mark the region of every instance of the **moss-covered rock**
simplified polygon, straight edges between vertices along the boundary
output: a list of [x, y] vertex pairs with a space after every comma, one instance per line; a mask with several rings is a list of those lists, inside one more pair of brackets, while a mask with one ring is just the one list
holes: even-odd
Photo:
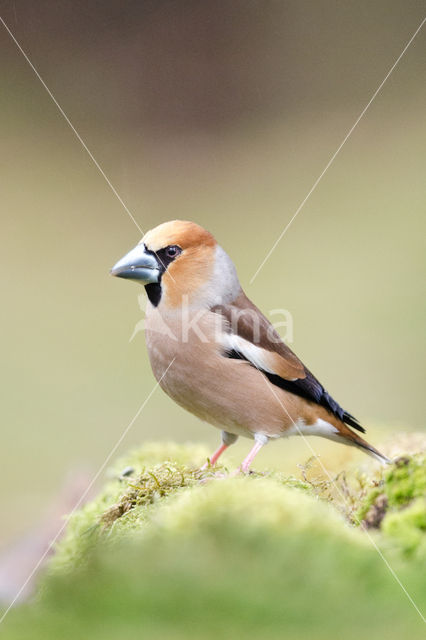
[[[112, 543], [124, 536], [145, 534], [158, 511], [164, 516], [174, 506], [178, 494], [185, 493], [184, 501], [188, 501], [187, 515], [195, 514], [198, 493], [189, 489], [198, 487], [200, 496], [208, 497], [212, 489], [210, 485], [217, 485], [216, 493], [217, 505], [211, 504], [209, 508], [212, 515], [221, 512], [222, 507], [229, 511], [230, 505], [224, 495], [228, 473], [224, 467], [200, 469], [200, 463], [207, 459], [205, 449], [191, 445], [181, 446], [171, 443], [161, 445], [150, 443], [140, 450], [133, 451], [115, 464], [104, 487], [98, 497], [72, 515], [68, 524], [66, 534], [57, 546], [49, 568], [50, 572], [68, 570], [81, 565], [87, 558], [91, 550], [100, 542]], [[316, 484], [277, 474], [268, 474], [268, 489], [254, 511], [253, 498], [247, 508], [247, 515], [255, 514], [258, 519], [261, 513], [261, 502], [281, 487], [314, 495], [316, 491]], [[225, 492], [229, 500], [239, 490], [241, 482], [250, 481], [251, 492], [240, 491], [241, 505], [245, 504], [244, 497], [254, 496], [259, 488], [259, 482], [253, 485], [253, 480], [263, 478], [262, 474], [251, 473], [248, 477], [231, 479], [232, 492]], [[272, 498], [268, 501], [270, 518], [281, 504]], [[291, 501], [301, 499], [298, 493], [296, 498], [290, 492], [287, 497]], [[198, 516], [191, 516], [194, 526]]]
[[207, 458], [205, 449], [196, 445], [182, 446], [171, 443], [158, 444], [150, 442], [141, 449], [131, 451], [126, 457], [119, 459], [108, 473], [108, 478], [102, 490], [96, 498], [70, 516], [65, 535], [58, 544], [49, 567], [50, 572], [70, 570], [84, 563], [92, 549], [100, 542], [108, 540], [112, 542], [116, 537], [143, 528], [148, 521], [151, 511], [161, 503], [165, 503], [170, 496], [207, 476], [212, 475], [211, 471], [201, 472], [199, 468], [201, 462]]
[[[420, 458], [402, 474], [400, 466], [385, 473], [383, 482], [377, 471], [345, 477], [337, 493], [349, 493], [350, 510], [339, 509], [329, 481], [309, 477], [308, 464], [303, 467], [301, 480], [272, 473], [230, 477], [225, 468], [200, 470], [207, 453], [198, 447], [149, 445], [117, 462], [99, 496], [72, 516], [64, 538], [58, 545], [36, 603], [10, 613], [3, 627], [9, 640], [27, 637], [37, 640], [53, 637], [72, 640], [83, 637], [102, 640], [142, 638], [180, 640], [193, 636], [205, 640], [234, 637], [279, 639], [342, 637], [356, 640], [368, 628], [369, 636], [392, 639], [423, 637], [423, 622], [374, 546], [379, 545], [415, 603], [426, 599], [426, 586], [416, 564], [398, 553], [397, 541], [406, 550], [408, 537], [412, 548], [420, 549], [425, 523], [418, 493]], [[360, 500], [368, 511], [380, 495], [386, 496], [386, 514], [380, 528], [366, 536], [350, 515]], [[392, 548], [383, 544], [386, 535], [395, 542]], [[350, 494], [351, 479], [358, 490]], [[399, 481], [405, 489], [398, 490]]]
[[380, 483], [368, 492], [362, 501], [357, 514], [360, 521], [368, 528], [378, 528], [399, 547], [406, 553], [412, 553], [417, 551], [422, 554], [425, 549], [426, 523], [426, 458], [424, 454], [408, 456], [403, 456], [396, 460], [393, 466], [384, 473]]
[[385, 488], [390, 508], [398, 508], [407, 506], [414, 499], [420, 497], [424, 497], [426, 493], [426, 459], [424, 455], [406, 456], [399, 458], [385, 476]]
[[389, 512], [383, 520], [382, 525], [382, 530], [384, 534], [396, 540], [404, 551], [408, 553], [412, 553], [417, 550], [421, 556], [425, 555], [426, 549], [426, 502], [425, 498], [417, 498], [406, 508], [395, 511]]

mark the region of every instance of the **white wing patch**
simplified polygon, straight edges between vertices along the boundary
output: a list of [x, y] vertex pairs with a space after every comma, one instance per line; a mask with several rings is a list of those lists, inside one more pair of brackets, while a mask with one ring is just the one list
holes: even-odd
[[[270, 360], [271, 353], [235, 334], [230, 334], [226, 333], [221, 336], [222, 345], [227, 351], [235, 350], [254, 365], [255, 367], [268, 373], [277, 375], [277, 371], [272, 368], [271, 369]], [[295, 380], [298, 378], [289, 378], [289, 380]]]

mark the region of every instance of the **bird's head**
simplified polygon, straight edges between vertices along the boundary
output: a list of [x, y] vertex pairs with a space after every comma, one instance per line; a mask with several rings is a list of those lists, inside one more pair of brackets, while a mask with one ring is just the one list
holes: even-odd
[[111, 271], [112, 275], [136, 281], [144, 285], [151, 303], [155, 306], [170, 307], [179, 307], [186, 301], [190, 304], [200, 306], [211, 306], [232, 301], [239, 293], [240, 287], [235, 268], [229, 257], [210, 233], [194, 222], [175, 220], [159, 225], [145, 234], [140, 243], [115, 264]]

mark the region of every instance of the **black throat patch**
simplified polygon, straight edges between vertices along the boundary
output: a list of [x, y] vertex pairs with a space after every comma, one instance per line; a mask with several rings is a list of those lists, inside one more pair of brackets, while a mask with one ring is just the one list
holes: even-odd
[[159, 283], [150, 283], [144, 286], [149, 300], [154, 307], [157, 307], [161, 299], [162, 294], [161, 279], [161, 275]]
[[144, 286], [149, 300], [154, 307], [157, 307], [161, 300], [162, 294], [162, 288], [161, 284], [162, 276], [171, 262], [180, 254], [181, 250], [177, 247], [180, 251], [173, 257], [167, 255], [168, 246], [156, 252], [150, 250], [145, 247], [145, 252], [154, 256], [157, 261], [159, 269], [159, 281], [156, 283], [150, 283]]

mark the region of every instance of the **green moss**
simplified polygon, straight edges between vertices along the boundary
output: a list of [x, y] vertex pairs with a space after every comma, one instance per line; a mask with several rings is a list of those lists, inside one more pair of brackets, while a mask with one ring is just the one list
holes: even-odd
[[406, 456], [400, 459], [385, 476], [385, 488], [390, 508], [397, 507], [402, 507], [408, 504], [414, 499], [425, 495], [426, 491], [426, 460], [424, 455], [410, 457]]
[[198, 467], [207, 457], [204, 448], [193, 445], [180, 446], [173, 443], [158, 444], [150, 442], [141, 449], [132, 451], [128, 455], [117, 462], [108, 474], [109, 478], [99, 496], [70, 516], [65, 535], [56, 546], [55, 552], [49, 567], [50, 572], [69, 570], [84, 563], [93, 547], [108, 537], [112, 540], [117, 536], [140, 526], [148, 519], [150, 512], [161, 499], [165, 499], [173, 493], [201, 479], [201, 475], [207, 477], [213, 473], [209, 470], [201, 474]]
[[388, 513], [383, 520], [381, 528], [384, 534], [397, 541], [399, 545], [407, 554], [411, 554], [417, 550], [422, 556], [426, 551], [426, 500], [423, 498], [418, 498], [413, 501], [411, 505], [403, 509]]
[[356, 520], [360, 523], [364, 520], [371, 509], [375, 504], [378, 497], [382, 492], [381, 488], [376, 487], [370, 490], [367, 495], [358, 509], [356, 515]]
[[362, 501], [357, 513], [359, 519], [368, 528], [380, 528], [384, 535], [391, 540], [406, 553], [412, 553], [417, 549], [425, 548], [426, 529], [425, 522], [426, 517], [424, 496], [426, 495], [426, 459], [423, 453], [411, 456], [404, 456], [397, 460], [390, 470], [385, 472], [378, 485], [370, 490]]
[[[49, 567], [50, 572], [69, 570], [84, 563], [93, 549], [102, 542], [112, 543], [122, 537], [143, 532], [149, 525], [153, 516], [160, 507], [165, 507], [173, 496], [185, 490], [190, 501], [193, 495], [187, 491], [192, 487], [198, 486], [203, 488], [213, 481], [219, 481], [221, 488], [228, 473], [224, 467], [208, 468], [202, 471], [199, 464], [208, 459], [204, 449], [193, 445], [180, 446], [172, 443], [160, 445], [154, 443], [145, 445], [143, 449], [133, 451], [127, 456], [119, 460], [109, 474], [109, 479], [98, 497], [71, 516], [64, 538], [57, 544], [54, 556]], [[279, 486], [284, 486], [290, 489], [304, 491], [309, 494], [316, 493], [315, 485], [292, 477], [286, 477], [282, 474], [268, 474], [270, 482], [270, 491]], [[263, 474], [252, 473], [249, 480], [263, 478]]]
[[[274, 473], [230, 477], [225, 468], [199, 470], [207, 452], [195, 446], [149, 445], [117, 462], [99, 496], [71, 517], [66, 535], [58, 546], [36, 602], [10, 613], [4, 624], [8, 640], [30, 637], [37, 640], [54, 637], [70, 640], [85, 637], [102, 640], [143, 638], [181, 640], [194, 636], [205, 640], [234, 637], [280, 639], [341, 637], [343, 628], [349, 640], [364, 634], [366, 619], [371, 637], [422, 637], [423, 625], [379, 554], [361, 529], [351, 525], [351, 510], [360, 504], [367, 513], [388, 490], [394, 496], [401, 481], [406, 497], [417, 493], [419, 460], [401, 476], [392, 469], [382, 477], [376, 472], [338, 476], [339, 492], [348, 496], [349, 507], [343, 516], [331, 482], [312, 476], [311, 461], [301, 468], [302, 480]], [[371, 534], [383, 549], [383, 534], [408, 553], [421, 548], [426, 527], [424, 503], [417, 497], [402, 509], [394, 503], [382, 522], [382, 530]], [[395, 553], [396, 546], [386, 551], [395, 571], [416, 602], [426, 597], [425, 581], [410, 557]], [[414, 491], [406, 478], [416, 477]]]
[[[232, 491], [228, 493], [227, 474], [225, 467], [200, 471], [200, 464], [207, 458], [206, 451], [198, 446], [182, 446], [171, 443], [160, 445], [153, 443], [131, 452], [116, 463], [103, 490], [98, 497], [71, 517], [65, 537], [59, 543], [50, 566], [50, 572], [60, 571], [79, 566], [86, 561], [92, 549], [101, 542], [113, 543], [124, 536], [144, 534], [159, 515], [164, 518], [170, 502], [170, 514], [179, 502], [175, 499], [183, 492], [182, 500], [187, 502], [187, 516], [195, 527], [197, 518], [201, 523], [204, 519], [196, 510], [198, 495], [209, 496], [212, 489], [209, 485], [218, 483], [214, 499], [219, 501], [209, 507], [212, 513], [221, 513], [220, 498], [224, 501], [228, 513], [234, 495], [243, 489], [239, 499], [247, 506], [246, 487], [240, 482], [249, 482], [254, 499], [248, 511], [255, 514], [258, 521], [263, 511], [262, 504], [268, 504], [268, 518], [278, 518], [278, 505], [291, 505], [294, 527], [301, 514], [308, 514], [322, 502], [333, 504], [353, 523], [358, 524], [361, 520], [368, 527], [379, 527], [386, 515], [390, 523], [383, 531], [405, 549], [413, 549], [418, 546], [424, 532], [415, 519], [398, 515], [398, 510], [408, 505], [417, 497], [425, 494], [425, 458], [420, 455], [402, 459], [387, 472], [373, 471], [371, 477], [364, 473], [340, 474], [334, 483], [310, 476], [311, 460], [301, 467], [302, 480], [276, 473], [256, 474], [230, 480]], [[320, 518], [316, 509], [316, 518], [329, 524], [333, 521], [329, 513]], [[174, 514], [171, 521], [178, 523], [180, 519]], [[307, 508], [306, 499], [314, 506]], [[413, 529], [412, 534], [407, 531], [410, 525]], [[340, 527], [333, 522], [336, 532]], [[341, 504], [343, 494], [346, 505]], [[302, 505], [299, 510], [294, 501]]]

